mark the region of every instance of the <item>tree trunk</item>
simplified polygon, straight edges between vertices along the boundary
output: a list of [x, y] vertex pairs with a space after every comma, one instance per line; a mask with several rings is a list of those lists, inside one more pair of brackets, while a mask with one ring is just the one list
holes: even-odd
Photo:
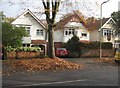
[[52, 24], [51, 22], [48, 26], [48, 37], [49, 35], [48, 40], [48, 56], [51, 58], [55, 58], [54, 43], [53, 35], [53, 31]]
[[7, 59], [7, 51], [3, 45], [2, 50], [2, 55], [3, 53], [2, 57], [2, 60]]

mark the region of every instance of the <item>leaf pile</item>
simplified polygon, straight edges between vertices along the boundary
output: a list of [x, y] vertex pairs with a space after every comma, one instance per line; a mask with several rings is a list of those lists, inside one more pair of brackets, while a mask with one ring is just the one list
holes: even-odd
[[112, 58], [99, 58], [92, 61], [97, 62], [111, 63], [114, 63], [114, 59]]
[[81, 69], [82, 67], [83, 66], [70, 62], [69, 62], [66, 60], [65, 60], [58, 58], [52, 59], [48, 58], [38, 59], [34, 58], [36, 59], [22, 60], [23, 59], [19, 60], [14, 60], [14, 62], [12, 62], [11, 66], [15, 69], [23, 70], [30, 71], [42, 71], [53, 70], [68, 69]]

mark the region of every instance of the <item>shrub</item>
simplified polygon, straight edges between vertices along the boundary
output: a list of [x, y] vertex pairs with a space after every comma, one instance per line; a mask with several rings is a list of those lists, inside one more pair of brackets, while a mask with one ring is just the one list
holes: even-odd
[[103, 42], [102, 45], [102, 49], [112, 49], [113, 44], [110, 42]]
[[17, 51], [18, 52], [23, 51], [28, 52], [26, 51], [33, 52], [40, 52], [41, 50], [41, 48], [37, 47], [24, 47], [12, 48], [11, 46], [7, 46], [5, 49], [7, 50], [7, 52], [13, 51]]
[[[100, 42], [96, 42], [98, 41], [94, 42], [86, 43], [81, 43], [81, 47], [83, 48], [92, 49], [99, 49], [100, 47]], [[102, 49], [112, 49], [112, 43], [110, 42], [103, 42], [102, 45]]]
[[79, 54], [80, 56], [80, 45], [79, 38], [75, 35], [70, 39], [69, 39], [66, 45], [66, 49], [70, 51], [70, 53], [74, 53], [74, 52]]
[[33, 52], [40, 52], [41, 50], [41, 48], [37, 47], [20, 47], [16, 48], [17, 53], [18, 52], [23, 51], [28, 52], [26, 51]]
[[12, 46], [9, 46], [5, 47], [5, 48], [7, 52], [14, 51], [15, 51], [15, 48], [10, 47]]
[[81, 43], [81, 47], [83, 48], [92, 49], [98, 49], [100, 46], [100, 42], [95, 41], [93, 42], [85, 43]]

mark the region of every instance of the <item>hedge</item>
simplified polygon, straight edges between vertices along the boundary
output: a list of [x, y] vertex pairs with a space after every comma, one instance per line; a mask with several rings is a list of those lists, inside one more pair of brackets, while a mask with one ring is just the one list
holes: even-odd
[[24, 47], [12, 48], [11, 46], [7, 46], [9, 47], [6, 47], [7, 52], [13, 51], [18, 52], [23, 51], [27, 52], [25, 51], [32, 52], [40, 52], [41, 50], [41, 48], [37, 47]]
[[[100, 47], [100, 42], [90, 42], [88, 43], [81, 43], [81, 48], [94, 49], [99, 49]], [[113, 46], [111, 42], [102, 42], [102, 49], [112, 49], [112, 45]]]

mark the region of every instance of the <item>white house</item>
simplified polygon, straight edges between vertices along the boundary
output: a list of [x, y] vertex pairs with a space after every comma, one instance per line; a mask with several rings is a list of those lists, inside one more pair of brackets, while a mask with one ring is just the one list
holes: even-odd
[[34, 46], [45, 46], [41, 48], [44, 49], [46, 45], [46, 40], [45, 42], [46, 38], [46, 29], [45, 25], [32, 13], [29, 9], [22, 14], [16, 18], [17, 19], [13, 21], [12, 24], [13, 26], [20, 27], [24, 27], [28, 33], [30, 35], [27, 37], [23, 37], [23, 43], [22, 41], [23, 45], [23, 46], [27, 46], [27, 47], [36, 45]]
[[102, 31], [102, 37], [101, 35], [102, 39], [101, 41], [104, 42], [111, 42], [113, 45], [113, 47], [118, 48], [120, 47], [120, 43], [116, 42], [117, 39], [118, 41], [118, 35], [116, 36], [114, 32], [115, 30], [114, 26], [112, 25], [116, 25], [115, 21], [111, 18], [109, 18], [103, 25], [99, 30], [100, 31]]
[[[17, 17], [15, 21], [12, 22], [12, 25], [18, 27], [24, 27], [29, 34], [29, 36], [27, 37], [23, 37], [23, 46], [28, 46], [26, 47], [33, 46], [40, 46], [44, 45], [45, 48], [47, 44], [46, 45], [47, 40], [46, 31], [46, 27], [43, 21], [38, 19], [29, 9], [26, 11], [18, 17]], [[85, 20], [81, 18], [77, 14], [73, 14], [71, 15], [66, 18], [61, 20], [57, 23], [57, 27], [55, 29], [54, 33], [54, 37], [55, 47], [61, 47], [61, 44], [67, 42], [73, 35], [77, 35], [80, 39], [82, 41], [89, 41], [89, 33], [84, 26], [85, 24]], [[61, 27], [57, 28], [59, 25], [60, 27], [61, 22], [62, 24], [63, 29], [59, 28]], [[67, 22], [63, 22], [64, 19]]]
[[[67, 42], [73, 35], [77, 35], [79, 37], [80, 41], [84, 42], [95, 41], [99, 41], [100, 38], [99, 33], [100, 35], [99, 30], [103, 29], [103, 37], [102, 41], [105, 42], [111, 42], [115, 44], [114, 41], [112, 34], [113, 34], [113, 28], [111, 24], [111, 22], [115, 23], [113, 19], [111, 18], [103, 19], [103, 24], [104, 24], [101, 29], [100, 26], [100, 20], [97, 20], [93, 26], [95, 26], [95, 29], [91, 31], [89, 29], [87, 26], [86, 22], [84, 18], [81, 14], [73, 13], [75, 14], [71, 14], [65, 17], [58, 22], [57, 22], [55, 27], [54, 28], [54, 38], [55, 48], [63, 47], [62, 46], [62, 44]], [[36, 17], [30, 10], [28, 10], [23, 13], [23, 14], [16, 18], [16, 20], [12, 22], [12, 25], [18, 27], [25, 27], [26, 31], [30, 34], [29, 35], [28, 37], [23, 37], [23, 46], [28, 46], [26, 47], [33, 46], [38, 46], [43, 48], [44, 50], [47, 45], [47, 39], [45, 22], [44, 22]], [[111, 39], [109, 40], [107, 40], [107, 36], [110, 35]]]
[[55, 29], [55, 36], [54, 34], [55, 38], [54, 36], [55, 40], [55, 43], [58, 39], [55, 37], [59, 34], [57, 33], [60, 32], [59, 35], [60, 35], [59, 38], [60, 41], [58, 42], [66, 42], [72, 37], [74, 36], [72, 35], [77, 35], [79, 37], [80, 41], [89, 41], [89, 34], [90, 36], [89, 32], [85, 27], [85, 20], [77, 14], [75, 12], [74, 14], [70, 14], [70, 15], [62, 19], [58, 22], [57, 23]]

